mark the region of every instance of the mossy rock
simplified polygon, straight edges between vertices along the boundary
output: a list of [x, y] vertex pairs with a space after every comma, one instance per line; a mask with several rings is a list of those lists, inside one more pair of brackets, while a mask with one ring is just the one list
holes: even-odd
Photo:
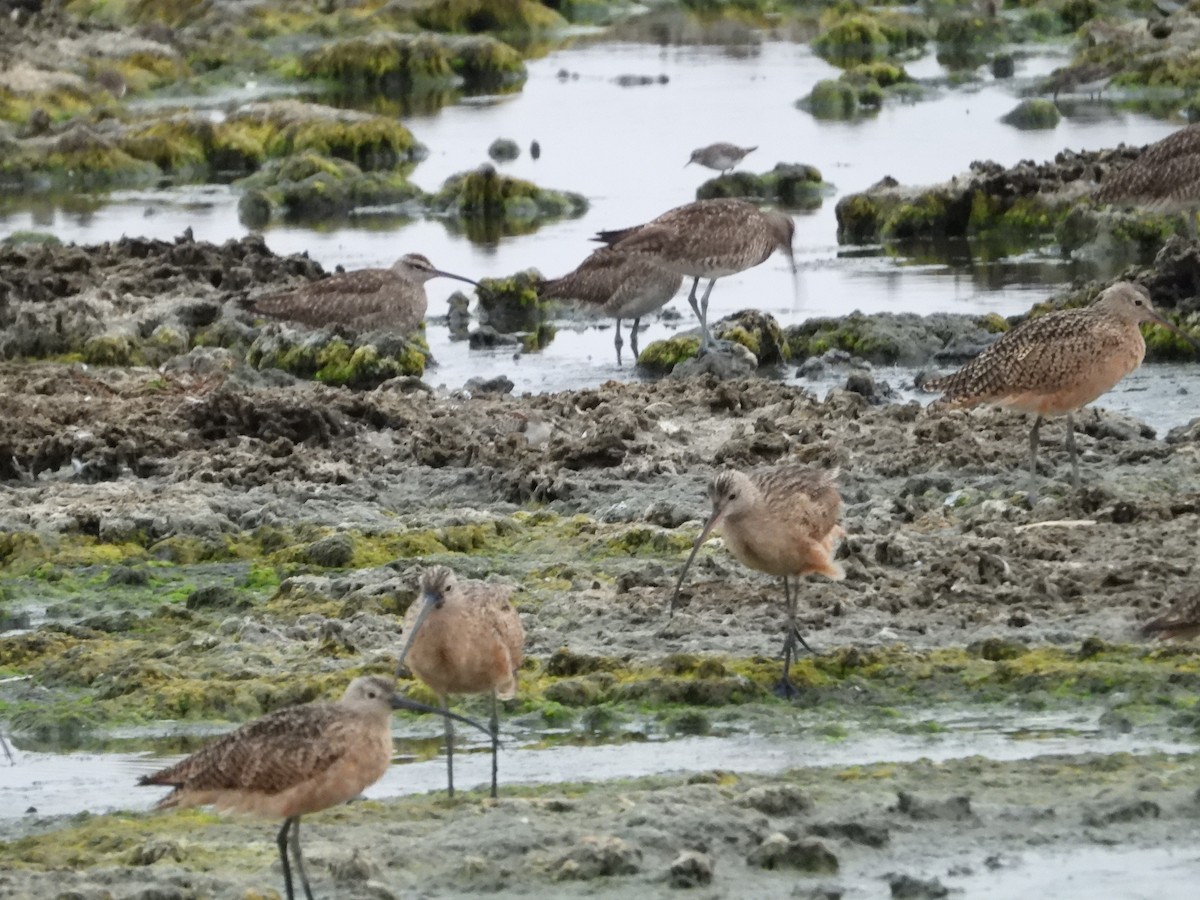
[[797, 104], [811, 113], [815, 118], [829, 120], [846, 120], [855, 118], [860, 112], [859, 91], [853, 85], [840, 79], [822, 79], [814, 85], [809, 95]]
[[235, 183], [256, 199], [246, 209], [254, 218], [248, 224], [262, 223], [264, 199], [271, 209], [270, 218], [277, 216], [290, 221], [314, 221], [344, 216], [357, 209], [387, 207], [415, 213], [424, 206], [426, 195], [400, 172], [364, 172], [352, 163], [311, 152], [305, 152], [280, 160], [271, 160], [259, 172]]
[[878, 20], [866, 12], [838, 19], [817, 36], [812, 45], [815, 52], [836, 65], [847, 66], [885, 59], [889, 53], [889, 42]]
[[883, 89], [912, 80], [903, 66], [892, 62], [877, 61], [854, 66], [844, 72], [841, 78], [852, 84], [864, 84], [871, 81]]
[[207, 173], [209, 156], [213, 147], [215, 130], [211, 121], [204, 116], [185, 114], [133, 125], [125, 131], [120, 140], [120, 147], [133, 158], [153, 163], [165, 173], [175, 173], [200, 178]]
[[543, 221], [582, 215], [589, 207], [586, 198], [579, 194], [543, 189], [530, 182], [500, 174], [489, 164], [475, 170], [455, 175], [446, 180], [431, 201], [431, 208], [436, 213], [454, 219], [494, 226], [497, 233], [520, 233], [531, 230]]
[[78, 125], [56, 137], [25, 140], [0, 156], [0, 176], [15, 186], [30, 190], [71, 188], [76, 189], [104, 189], [149, 184], [161, 177], [161, 171], [153, 163], [134, 158], [108, 137], [101, 135], [84, 125]]
[[695, 358], [699, 353], [700, 340], [698, 336], [681, 335], [664, 340], [654, 341], [642, 350], [637, 359], [637, 366], [650, 374], [663, 375], [669, 374], [679, 362]]
[[865, 243], [881, 240], [907, 240], [965, 236], [968, 232], [972, 209], [972, 195], [960, 187], [940, 186], [919, 190], [905, 189], [889, 184], [841, 198], [836, 207], [839, 240], [844, 242]]
[[17, 230], [7, 235], [0, 243], [11, 246], [20, 245], [59, 246], [63, 243], [60, 238], [52, 233], [27, 230]]
[[516, 88], [525, 82], [527, 73], [523, 58], [514, 48], [492, 37], [479, 36], [452, 40], [447, 44], [450, 55], [450, 65], [453, 72], [462, 79], [464, 89], [471, 90]]
[[820, 171], [811, 165], [779, 163], [769, 172], [760, 174], [738, 171], [712, 179], [702, 184], [696, 191], [696, 199], [709, 199], [722, 197], [737, 197], [774, 203], [793, 209], [814, 209], [820, 206], [825, 196], [833, 191], [833, 187], [823, 181]]
[[421, 6], [413, 12], [414, 20], [420, 27], [439, 32], [470, 33], [523, 33], [564, 28], [568, 22], [558, 13], [535, 0], [434, 0]]
[[477, 292], [480, 321], [505, 334], [524, 332], [536, 335], [541, 327], [545, 325], [553, 308], [553, 302], [540, 299], [538, 289], [542, 279], [537, 269], [529, 269], [506, 278], [481, 278]]
[[772, 365], [784, 362], [790, 358], [791, 354], [785, 334], [773, 316], [748, 308], [724, 319], [712, 326], [712, 333], [716, 338], [736, 342], [746, 347], [757, 359], [760, 365]]
[[1001, 121], [1022, 130], [1054, 129], [1061, 120], [1061, 115], [1053, 101], [1045, 98], [1028, 98], [1023, 100], [1013, 109], [1001, 117]]
[[285, 326], [269, 326], [261, 331], [247, 352], [247, 363], [258, 369], [276, 368], [299, 377], [359, 389], [371, 389], [395, 376], [422, 376], [430, 354], [423, 338], [412, 338], [380, 333], [366, 334], [349, 338], [323, 331], [302, 331]]

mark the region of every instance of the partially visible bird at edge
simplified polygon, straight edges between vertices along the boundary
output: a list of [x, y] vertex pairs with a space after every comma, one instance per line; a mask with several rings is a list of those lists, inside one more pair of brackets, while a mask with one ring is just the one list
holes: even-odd
[[587, 311], [616, 318], [615, 344], [618, 366], [622, 361], [621, 319], [634, 319], [629, 336], [635, 362], [638, 356], [638, 331], [641, 318], [663, 307], [678, 293], [684, 276], [664, 268], [651, 258], [602, 247], [592, 253], [573, 271], [559, 278], [543, 282], [538, 293], [545, 298], [572, 301]]
[[714, 531], [720, 530], [730, 551], [743, 565], [782, 579], [786, 606], [785, 640], [783, 647], [783, 672], [774, 692], [789, 699], [798, 693], [790, 679], [790, 665], [795, 658], [797, 644], [814, 653], [801, 634], [796, 619], [800, 576], [817, 573], [835, 581], [844, 579], [844, 570], [833, 558], [835, 546], [845, 532], [838, 522], [842, 501], [836, 485], [838, 471], [822, 471], [803, 465], [787, 463], [748, 471], [724, 470], [714, 477], [707, 488], [712, 509], [677, 580], [670, 607], [672, 617], [678, 605], [681, 585], [700, 547]]
[[251, 298], [246, 303], [255, 313], [317, 327], [340, 325], [366, 329], [389, 329], [404, 332], [414, 331], [425, 318], [428, 303], [424, 285], [431, 278], [444, 277], [478, 286], [474, 280], [437, 269], [423, 254], [411, 253], [405, 255], [389, 268], [370, 268], [335, 274], [288, 291]]
[[1139, 326], [1148, 322], [1164, 326], [1200, 349], [1200, 343], [1156, 312], [1145, 289], [1130, 282], [1118, 282], [1105, 289], [1089, 307], [1061, 310], [1025, 320], [985, 349], [980, 355], [952, 375], [924, 381], [922, 389], [943, 392], [943, 396], [932, 404], [933, 408], [965, 408], [987, 403], [1035, 415], [1029, 438], [1029, 465], [1031, 485], [1036, 480], [1039, 431], [1044, 417], [1066, 416], [1065, 445], [1070, 457], [1073, 488], [1080, 487], [1079, 461], [1075, 442], [1073, 413], [1112, 389], [1120, 380], [1140, 366], [1147, 348]]
[[[619, 251], [648, 258], [672, 273], [694, 278], [688, 300], [701, 325], [701, 354], [714, 345], [707, 324], [708, 301], [716, 280], [762, 264], [777, 248], [786, 254], [794, 279], [798, 275], [792, 244], [796, 224], [787, 213], [759, 209], [756, 205], [740, 199], [721, 198], [697, 201], [674, 208], [645, 224], [597, 233], [597, 240]], [[701, 299], [696, 298], [700, 278], [708, 278], [709, 282]]]
[[138, 779], [141, 786], [169, 786], [174, 789], [155, 805], [160, 809], [212, 805], [222, 811], [232, 811], [285, 820], [277, 838], [287, 900], [295, 898], [289, 850], [307, 900], [313, 898], [300, 850], [299, 817], [352, 800], [384, 774], [392, 758], [391, 713], [396, 709], [442, 714], [486, 731], [483, 726], [465, 717], [430, 707], [396, 694], [392, 677], [365, 676], [354, 679], [337, 702], [303, 704], [276, 710], [217, 739], [176, 764]]
[[[420, 574], [418, 598], [407, 611], [403, 627], [406, 637], [398, 664], [398, 675], [405, 665], [437, 695], [443, 709], [447, 709], [449, 694], [490, 694], [492, 748], [491, 797], [498, 796], [498, 701], [513, 699], [517, 688], [517, 672], [523, 658], [525, 632], [507, 587], [468, 579], [459, 580], [447, 566], [433, 566]], [[453, 765], [454, 729], [449, 718], [445, 729], [449, 796], [454, 796]]]
[[1197, 595], [1177, 602], [1168, 611], [1146, 623], [1141, 629], [1143, 635], [1157, 637], [1162, 640], [1190, 640], [1200, 637], [1200, 592]]

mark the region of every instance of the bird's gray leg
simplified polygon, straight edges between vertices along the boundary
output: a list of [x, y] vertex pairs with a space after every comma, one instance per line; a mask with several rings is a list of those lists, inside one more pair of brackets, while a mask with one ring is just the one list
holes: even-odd
[[295, 900], [293, 884], [288, 855], [288, 835], [292, 824], [297, 820], [293, 817], [288, 817], [284, 822], [277, 836], [277, 843], [279, 848], [285, 884], [286, 900]]
[[0, 734], [0, 749], [2, 749], [10, 765], [14, 765], [15, 761], [8, 744], [6, 740], [2, 734]]
[[304, 865], [299, 838], [299, 825], [300, 819], [297, 815], [294, 820], [290, 836], [290, 843], [300, 882], [304, 892], [306, 900], [314, 900]]
[[798, 633], [795, 621], [795, 599], [790, 589], [788, 577], [784, 575], [783, 580], [786, 604], [787, 620], [783, 653], [783, 672], [773, 691], [776, 695], [786, 699], [793, 699], [798, 693], [789, 676], [791, 663], [794, 656]]
[[706, 348], [707, 342], [707, 328], [704, 320], [704, 316], [701, 312], [697, 297], [697, 291], [700, 278], [698, 276], [694, 278], [692, 287], [688, 297], [688, 302], [690, 306], [700, 322], [702, 335], [701, 340], [700, 353], [703, 353]]
[[1073, 418], [1073, 413], [1068, 413], [1066, 417], [1066, 430], [1065, 445], [1070, 457], [1072, 468], [1072, 483], [1075, 491], [1080, 491], [1080, 476], [1078, 454], [1075, 438], [1075, 434]]
[[639, 354], [638, 347], [638, 332], [640, 325], [640, 318], [634, 318], [630, 334], [630, 342], [633, 355], [633, 360], [636, 365]]
[[714, 277], [709, 282], [701, 300], [701, 307], [700, 311], [702, 332], [702, 348], [711, 346], [713, 342], [707, 324], [707, 314], [709, 299], [712, 290], [716, 280]]
[[622, 364], [621, 353], [623, 342], [621, 335], [621, 321], [619, 317], [616, 321], [614, 343], [616, 350], [617, 359], [619, 367]]
[[492, 767], [491, 798], [498, 798], [498, 751], [499, 747], [498, 732], [499, 721], [498, 708], [498, 701], [494, 690], [493, 692], [491, 712], [490, 727], [492, 739]]
[[[453, 721], [447, 716], [443, 716], [444, 721], [446, 748], [448, 783], [448, 797], [454, 798], [453, 764], [453, 750], [454, 734]], [[441, 709], [448, 711], [448, 698], [444, 696], [441, 699]]]
[[1037, 475], [1037, 454], [1040, 426], [1042, 422], [1042, 415], [1037, 415], [1030, 432], [1029, 443], [1029, 466], [1030, 474], [1028, 498], [1031, 507], [1036, 501]]

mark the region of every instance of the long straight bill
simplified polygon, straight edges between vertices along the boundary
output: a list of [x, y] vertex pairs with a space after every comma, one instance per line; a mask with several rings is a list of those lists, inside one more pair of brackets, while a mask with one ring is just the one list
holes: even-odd
[[422, 605], [419, 613], [400, 651], [396, 672], [398, 677], [411, 646], [423, 623], [431, 611], [437, 604], [437, 598], [430, 594], [424, 594], [419, 601]]

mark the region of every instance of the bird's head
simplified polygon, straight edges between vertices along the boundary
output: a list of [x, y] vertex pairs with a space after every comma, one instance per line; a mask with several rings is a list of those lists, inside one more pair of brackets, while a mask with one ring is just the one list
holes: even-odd
[[1166, 328], [1182, 337], [1200, 352], [1200, 342], [1166, 319], [1154, 309], [1148, 290], [1143, 286], [1122, 280], [1112, 285], [1104, 291], [1094, 305], [1096, 309], [1101, 310], [1130, 324], [1153, 323]]

